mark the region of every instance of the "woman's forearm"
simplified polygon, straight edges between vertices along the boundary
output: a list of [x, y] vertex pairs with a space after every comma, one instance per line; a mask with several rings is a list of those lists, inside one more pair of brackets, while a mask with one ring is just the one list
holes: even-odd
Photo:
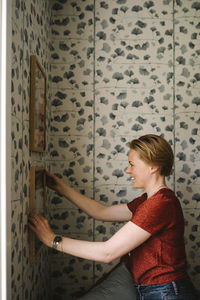
[[[62, 252], [79, 257], [86, 259], [108, 263], [118, 258], [134, 249], [150, 238], [151, 234], [130, 221], [126, 224], [118, 231], [108, 240], [104, 242], [96, 242], [77, 240], [66, 237], [63, 237], [61, 241], [57, 245], [56, 249]], [[42, 216], [35, 214], [29, 215], [29, 221], [28, 223], [29, 227], [44, 244], [52, 248], [54, 245], [56, 235], [52, 230], [49, 224], [47, 219]]]
[[108, 247], [106, 246], [106, 242], [94, 242], [79, 240], [72, 239], [64, 236], [62, 242], [58, 244], [57, 250], [68, 254], [86, 259], [96, 261], [107, 263], [111, 262], [111, 255], [110, 255]]
[[72, 188], [67, 184], [63, 182], [63, 180], [57, 177], [57, 176], [46, 171], [47, 179], [47, 186], [65, 197], [74, 204], [87, 214], [97, 220], [108, 221], [128, 221], [132, 215], [130, 211], [127, 206], [128, 205], [123, 204], [108, 206], [106, 206], [90, 198], [83, 195]]
[[[73, 239], [66, 237], [62, 237], [62, 240], [58, 244], [56, 248], [59, 251], [79, 257], [86, 259], [104, 262], [109, 262], [115, 258], [117, 258], [115, 249], [113, 246], [109, 246], [108, 241], [104, 242], [94, 242], [78, 240]], [[49, 224], [47, 219], [42, 216], [35, 214], [31, 214], [29, 218], [28, 224], [30, 229], [35, 233], [39, 240], [49, 247], [51, 248], [54, 246], [54, 242], [56, 235], [52, 230]]]
[[87, 214], [96, 219], [101, 220], [102, 220], [102, 215], [103, 211], [105, 208], [105, 206], [90, 198], [83, 195], [76, 191], [72, 188], [69, 185], [65, 184], [62, 191], [63, 196], [67, 198], [67, 199], [78, 207]]

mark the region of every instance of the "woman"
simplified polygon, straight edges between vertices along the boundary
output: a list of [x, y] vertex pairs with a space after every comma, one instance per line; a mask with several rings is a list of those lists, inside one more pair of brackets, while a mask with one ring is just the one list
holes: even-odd
[[93, 242], [77, 240], [65, 237], [56, 236], [51, 229], [47, 220], [38, 215], [31, 215], [29, 221], [29, 226], [43, 243], [60, 251], [83, 258], [108, 263], [120, 257], [129, 252], [132, 254], [131, 266], [134, 279], [137, 285], [138, 299], [181, 299], [196, 300], [193, 287], [186, 271], [186, 259], [184, 243], [184, 220], [181, 206], [173, 191], [166, 186], [165, 177], [170, 175], [174, 159], [172, 150], [168, 142], [163, 138], [157, 135], [149, 134], [133, 140], [130, 144], [130, 151], [128, 157], [129, 164], [126, 173], [131, 176], [132, 183], [135, 188], [144, 189], [145, 193], [130, 203], [111, 206], [107, 207], [85, 196], [80, 194], [67, 185], [60, 179], [54, 175], [47, 173], [47, 185], [51, 188], [63, 195], [87, 214], [98, 220], [109, 221], [128, 221], [125, 225], [107, 241], [103, 242]]

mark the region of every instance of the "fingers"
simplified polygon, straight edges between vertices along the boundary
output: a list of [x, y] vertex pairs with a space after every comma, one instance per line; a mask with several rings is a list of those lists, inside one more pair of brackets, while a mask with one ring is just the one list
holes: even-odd
[[51, 173], [46, 170], [45, 171], [45, 172], [48, 178], [56, 178], [57, 176]]
[[47, 221], [46, 218], [43, 217], [43, 216], [32, 213], [29, 215], [29, 220], [35, 225], [36, 225], [42, 222]]
[[53, 239], [55, 235], [50, 227], [50, 226], [47, 219], [40, 215], [39, 215], [32, 213], [29, 217], [28, 224], [29, 228], [36, 234], [37, 238], [45, 244], [50, 247], [52, 247]]
[[37, 228], [36, 229], [37, 221], [32, 214], [30, 217], [29, 215], [28, 221], [28, 225], [30, 229], [34, 232], [36, 232]]
[[46, 170], [45, 169], [46, 174], [51, 177], [53, 174], [49, 172]]
[[51, 180], [56, 183], [57, 180], [61, 180], [58, 176], [54, 174], [47, 171], [45, 171], [47, 176], [47, 179], [50, 180]]
[[30, 214], [29, 215], [29, 221], [30, 219], [33, 224], [37, 222], [37, 215], [33, 213], [32, 213]]
[[34, 225], [29, 221], [28, 223], [28, 227], [34, 232], [36, 232], [36, 229]]
[[28, 222], [29, 220], [29, 224], [30, 223], [36, 227], [37, 226], [38, 226], [41, 221], [41, 219], [39, 215], [35, 214], [30, 214], [29, 217]]
[[33, 215], [30, 215], [32, 216], [29, 216], [28, 220], [28, 224], [31, 229], [35, 231], [34, 228], [35, 230], [38, 223], [38, 222], [37, 218]]
[[35, 214], [31, 214], [29, 217], [28, 222], [31, 226], [29, 226], [32, 230], [33, 226], [35, 230], [33, 231], [40, 230], [40, 231], [45, 229], [47, 230], [48, 229], [49, 231], [50, 227], [50, 226], [47, 219], [40, 215]]
[[48, 227], [50, 226], [45, 224], [48, 224], [48, 221], [43, 217], [39, 215], [35, 214], [31, 214], [29, 217], [28, 221], [28, 225], [31, 230], [37, 235], [39, 239], [41, 239], [38, 235], [40, 235], [41, 231], [42, 233], [46, 227]]
[[56, 176], [46, 171], [47, 185], [47, 186], [51, 187], [56, 186]]
[[48, 223], [48, 220], [44, 217], [41, 215], [37, 215], [37, 220], [36, 218], [37, 222], [40, 222], [40, 224]]

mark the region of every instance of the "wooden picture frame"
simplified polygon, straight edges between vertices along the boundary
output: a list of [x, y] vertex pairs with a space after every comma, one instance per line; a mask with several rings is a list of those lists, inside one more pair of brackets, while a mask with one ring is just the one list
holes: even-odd
[[41, 152], [45, 152], [46, 136], [46, 75], [43, 68], [35, 55], [31, 55], [30, 60], [31, 66], [30, 73], [31, 77], [30, 100], [30, 150], [32, 151]]
[[[30, 192], [29, 205], [29, 209], [30, 213], [35, 213], [41, 215], [45, 217], [46, 215], [46, 173], [44, 168], [43, 168], [32, 166], [30, 169]], [[34, 262], [39, 255], [42, 249], [43, 245], [38, 239], [32, 231], [30, 230], [29, 234], [30, 256], [30, 262]]]

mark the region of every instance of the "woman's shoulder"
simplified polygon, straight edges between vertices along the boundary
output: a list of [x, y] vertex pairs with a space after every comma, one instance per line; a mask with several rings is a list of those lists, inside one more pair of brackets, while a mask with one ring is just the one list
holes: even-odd
[[150, 200], [150, 202], [153, 202], [159, 204], [160, 206], [171, 205], [173, 206], [179, 204], [180, 206], [180, 202], [176, 195], [174, 191], [169, 188], [163, 188], [157, 192]]
[[179, 201], [178, 197], [177, 196], [173, 190], [169, 188], [164, 188], [160, 191], [162, 196], [163, 197], [167, 200], [170, 201]]
[[134, 199], [130, 202], [127, 204], [129, 209], [133, 212], [137, 207], [147, 199], [147, 195], [148, 194], [144, 193], [142, 195]]

